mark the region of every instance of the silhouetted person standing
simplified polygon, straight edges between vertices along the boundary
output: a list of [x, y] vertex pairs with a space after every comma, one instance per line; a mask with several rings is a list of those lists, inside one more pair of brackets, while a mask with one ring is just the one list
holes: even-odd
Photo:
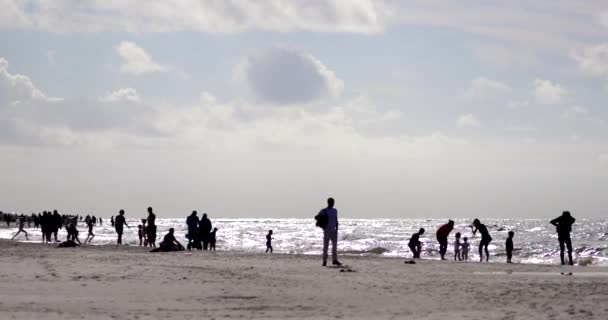
[[84, 243], [87, 244], [87, 242], [90, 243], [95, 236], [95, 235], [93, 232], [94, 223], [94, 219], [92, 219], [87, 222], [88, 233], [87, 238], [86, 238]]
[[210, 219], [209, 220], [206, 213], [204, 213], [201, 219], [199, 224], [200, 228], [199, 229], [200, 236], [203, 243], [203, 250], [207, 250], [208, 248], [210, 233], [212, 229], [212, 225]]
[[266, 253], [270, 252], [271, 253], [273, 252], [272, 241], [273, 230], [269, 230], [268, 234], [266, 236]]
[[413, 254], [413, 258], [420, 258], [421, 248], [422, 243], [420, 242], [419, 237], [424, 234], [425, 230], [424, 228], [420, 228], [418, 232], [413, 234], [409, 241], [408, 246]]
[[147, 212], [148, 210], [148, 215], [147, 222], [148, 226], [146, 228], [147, 238], [149, 246], [154, 247], [156, 247], [156, 238], [157, 228], [155, 224], [155, 220], [156, 216], [153, 212], [153, 211], [152, 207], [148, 207]]
[[200, 242], [199, 232], [198, 231], [199, 219], [197, 215], [197, 211], [193, 211], [190, 216], [186, 219], [186, 223], [188, 228], [188, 243], [187, 247], [190, 251], [193, 247], [200, 250], [202, 248]]
[[558, 239], [560, 247], [560, 254], [561, 264], [565, 265], [564, 255], [565, 247], [566, 247], [568, 251], [569, 265], [573, 265], [572, 252], [572, 246], [570, 232], [571, 232], [572, 224], [574, 224], [576, 220], [571, 215], [569, 211], [564, 211], [561, 216], [557, 218], [550, 221], [552, 225], [556, 226], [556, 230], [558, 234]]
[[124, 215], [125, 214], [124, 210], [120, 210], [118, 215], [114, 221], [115, 222], [114, 226], [118, 236], [117, 240], [117, 244], [120, 245], [122, 244], [123, 226], [123, 225], [128, 227], [129, 228], [130, 228], [126, 222]]
[[62, 228], [63, 224], [63, 221], [57, 210], [54, 210], [54, 212], [52, 218], [52, 231], [54, 238], [55, 242], [59, 242], [57, 238], [58, 230]]
[[114, 227], [115, 225], [115, 223], [114, 216], [111, 216], [110, 223], [111, 221], [111, 226]]
[[216, 237], [218, 229], [219, 228], [213, 228], [213, 230], [214, 231], [210, 232], [209, 239], [209, 250], [215, 251], [216, 249]]
[[473, 231], [474, 236], [478, 230], [479, 231], [481, 235], [481, 240], [479, 246], [479, 250], [480, 262], [484, 261], [483, 260], [483, 249], [485, 249], [486, 258], [486, 262], [490, 261], [489, 260], [489, 255], [488, 246], [491, 241], [492, 241], [492, 237], [490, 235], [486, 226], [479, 221], [479, 219], [474, 219], [473, 225], [475, 229]]
[[323, 229], [324, 230], [323, 245], [323, 261], [322, 266], [326, 266], [327, 262], [328, 254], [329, 243], [331, 240], [332, 246], [332, 264], [340, 266], [341, 264], [337, 258], [337, 250], [338, 228], [338, 213], [334, 206], [335, 202], [333, 198], [329, 198], [327, 201], [327, 207], [323, 209], [319, 212], [319, 216], [324, 216], [326, 223]]
[[514, 248], [513, 241], [514, 232], [513, 231], [509, 231], [508, 234], [508, 238], [506, 239], [505, 246], [507, 259], [507, 263], [512, 263], [512, 256]]
[[448, 241], [448, 237], [451, 232], [453, 229], [454, 225], [454, 221], [450, 220], [449, 220], [447, 224], [442, 225], [437, 231], [436, 234], [437, 241], [439, 242], [440, 248], [439, 253], [440, 251], [441, 260], [446, 260], [445, 255], [447, 251]]

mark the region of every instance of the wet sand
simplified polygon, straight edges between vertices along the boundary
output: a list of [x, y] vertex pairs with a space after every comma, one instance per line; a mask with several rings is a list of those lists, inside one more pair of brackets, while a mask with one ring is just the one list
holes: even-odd
[[404, 259], [373, 257], [341, 257], [342, 261], [351, 268], [322, 268], [320, 257], [312, 256], [273, 254], [250, 254], [231, 252], [201, 252], [149, 253], [147, 249], [136, 247], [94, 246], [75, 248], [57, 248], [51, 245], [24, 243], [0, 240], [0, 319], [217, 319], [234, 318], [257, 319], [536, 319], [608, 319], [608, 267], [601, 267], [520, 265], [499, 263], [482, 264], [475, 262], [461, 263], [424, 260], [412, 265], [404, 264]]

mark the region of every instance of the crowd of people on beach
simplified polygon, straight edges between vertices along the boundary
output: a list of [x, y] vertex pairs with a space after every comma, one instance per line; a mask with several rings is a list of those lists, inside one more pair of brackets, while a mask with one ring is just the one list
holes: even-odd
[[[213, 228], [211, 221], [206, 213], [199, 219], [197, 211], [193, 211], [186, 219], [187, 232], [186, 237], [188, 241], [185, 247], [174, 237], [175, 230], [171, 227], [157, 248], [156, 241], [157, 234], [156, 217], [153, 208], [147, 208], [148, 216], [137, 226], [138, 230], [139, 246], [152, 247], [153, 252], [165, 252], [197, 249], [216, 251], [216, 235], [219, 228]], [[18, 223], [18, 230], [13, 239], [22, 233], [29, 240], [25, 225], [30, 228], [33, 223], [34, 228], [41, 230], [43, 243], [58, 243], [57, 234], [61, 228], [66, 227], [67, 239], [59, 246], [69, 247], [81, 244], [77, 227], [79, 221], [84, 222], [88, 232], [84, 244], [91, 243], [95, 235], [93, 230], [96, 224], [102, 225], [103, 219], [88, 215], [84, 217], [80, 215], [61, 215], [55, 210], [30, 215], [5, 213], [0, 211], [0, 221], [5, 222], [9, 228], [12, 222]], [[322, 265], [327, 266], [329, 244], [332, 244], [332, 264], [336, 266], [342, 265], [338, 258], [338, 212], [333, 198], [329, 198], [326, 206], [315, 217], [316, 225], [323, 230], [323, 242]], [[550, 221], [556, 228], [560, 250], [561, 265], [566, 264], [565, 257], [566, 249], [568, 256], [568, 263], [573, 266], [571, 234], [572, 225], [576, 221], [567, 210], [562, 215]], [[478, 244], [479, 262], [489, 262], [489, 253], [488, 246], [493, 240], [486, 225], [482, 224], [479, 219], [475, 219], [469, 226], [474, 237], [479, 231], [481, 237]], [[449, 220], [437, 229], [436, 236], [441, 260], [447, 260], [446, 256], [449, 244], [449, 237], [454, 228], [454, 220]], [[470, 246], [469, 237], [463, 235], [464, 230], [455, 233], [453, 244], [455, 261], [468, 261]], [[122, 245], [122, 239], [125, 227], [130, 228], [126, 221], [124, 210], [120, 210], [116, 217], [112, 216], [110, 221], [117, 234], [117, 245]], [[421, 228], [409, 238], [408, 246], [414, 259], [421, 259], [422, 245], [420, 238], [425, 232], [425, 228]], [[512, 263], [514, 248], [513, 240], [515, 233], [511, 229], [505, 242], [507, 263]], [[266, 253], [272, 253], [273, 230], [269, 230], [266, 236]]]

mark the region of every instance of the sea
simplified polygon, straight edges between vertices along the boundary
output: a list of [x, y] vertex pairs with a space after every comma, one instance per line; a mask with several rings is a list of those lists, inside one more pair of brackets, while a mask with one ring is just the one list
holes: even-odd
[[[338, 244], [340, 254], [360, 256], [381, 256], [410, 258], [411, 254], [407, 245], [409, 238], [420, 228], [425, 228], [426, 232], [420, 239], [423, 244], [422, 251], [422, 259], [439, 259], [438, 244], [435, 238], [435, 232], [439, 226], [447, 222], [447, 219], [341, 219], [340, 224]], [[213, 227], [217, 228], [217, 251], [233, 251], [251, 253], [261, 253], [265, 252], [266, 234], [272, 229], [274, 253], [314, 255], [322, 254], [322, 230], [315, 226], [315, 219], [258, 219], [212, 219]], [[489, 246], [491, 262], [506, 262], [505, 245], [508, 231], [515, 231], [513, 262], [532, 264], [559, 264], [559, 247], [555, 228], [545, 219], [480, 219], [488, 228], [493, 240]], [[575, 263], [579, 265], [608, 266], [608, 220], [600, 219], [578, 219], [573, 226], [572, 235]], [[480, 258], [476, 250], [480, 240], [479, 234], [473, 235], [469, 226], [473, 219], [455, 219], [455, 227], [451, 234], [447, 257], [453, 258], [453, 243], [457, 232], [468, 238], [470, 245], [469, 261], [476, 261]], [[187, 243], [185, 218], [156, 218], [159, 242], [170, 227], [174, 228], [178, 240]], [[94, 229], [95, 236], [91, 245], [104, 245], [115, 244], [116, 234], [108, 219], [104, 219], [102, 226], [97, 224]], [[141, 221], [136, 219], [126, 219], [131, 229], [125, 228], [123, 243], [132, 246], [139, 245], [137, 226]], [[31, 242], [41, 242], [41, 232], [32, 225], [28, 230], [30, 240], [25, 240], [25, 235], [21, 234], [14, 241]], [[0, 239], [10, 239], [17, 231], [17, 225], [13, 222], [10, 228], [0, 225]], [[85, 224], [81, 221], [78, 226], [80, 241], [84, 242], [87, 232]], [[59, 235], [60, 240], [65, 240], [66, 236], [65, 229], [61, 229]]]

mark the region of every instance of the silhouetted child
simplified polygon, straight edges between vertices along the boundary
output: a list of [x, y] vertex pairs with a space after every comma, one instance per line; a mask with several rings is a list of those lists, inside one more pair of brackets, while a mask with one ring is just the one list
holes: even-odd
[[144, 232], [142, 224], [138, 225], [138, 234], [139, 242], [139, 246], [142, 246], [143, 244], [144, 236]]
[[463, 238], [463, 243], [460, 244], [461, 250], [461, 256], [463, 261], [468, 261], [468, 253], [470, 248], [470, 244], [468, 242], [468, 238], [466, 237]]
[[461, 255], [461, 242], [460, 244], [461, 233], [457, 232], [455, 236], [454, 249], [454, 260], [460, 261], [462, 260]]
[[512, 263], [513, 244], [513, 239], [514, 233], [513, 231], [509, 231], [508, 233], [508, 237], [505, 244], [507, 259], [507, 263]]
[[211, 250], [215, 251], [216, 249], [216, 233], [218, 229], [216, 228], [215, 227], [211, 233], [210, 231], [209, 238], [209, 250]]
[[273, 230], [269, 230], [268, 234], [266, 236], [266, 247], [267, 245], [266, 253], [270, 252], [271, 253], [273, 252], [272, 243], [271, 244], [272, 238]]

